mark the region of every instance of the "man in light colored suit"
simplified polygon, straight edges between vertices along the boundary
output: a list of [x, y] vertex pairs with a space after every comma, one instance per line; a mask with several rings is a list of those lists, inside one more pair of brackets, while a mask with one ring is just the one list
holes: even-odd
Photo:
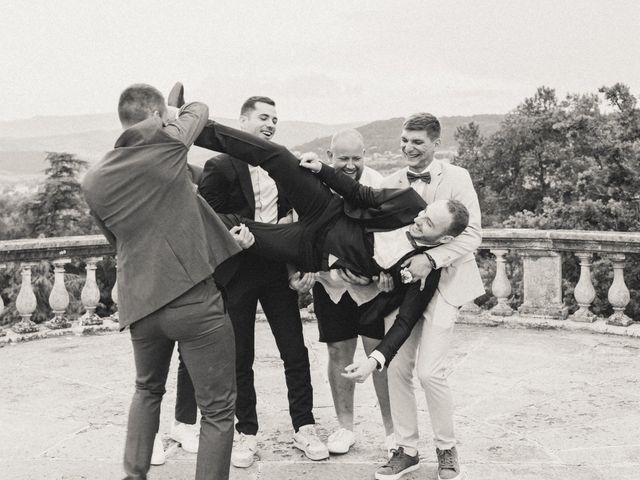
[[[419, 113], [409, 117], [403, 124], [401, 147], [407, 166], [383, 180], [381, 187], [390, 188], [413, 187], [429, 205], [437, 200], [454, 199], [463, 203], [469, 211], [469, 225], [463, 232], [451, 241], [428, 250], [425, 254], [412, 257], [406, 265], [414, 277], [425, 278], [432, 269], [441, 269], [441, 277], [437, 291], [420, 320], [389, 366], [388, 379], [393, 423], [398, 447], [389, 462], [377, 470], [375, 477], [380, 480], [395, 479], [419, 467], [417, 407], [413, 384], [414, 370], [425, 393], [437, 450], [439, 480], [460, 480], [464, 475], [459, 466], [453, 420], [453, 402], [447, 380], [445, 358], [453, 337], [454, 324], [460, 307], [485, 292], [473, 252], [480, 246], [482, 235], [479, 202], [469, 174], [465, 169], [434, 159], [434, 153], [440, 142], [440, 124], [436, 117], [427, 113]], [[395, 311], [385, 321], [387, 329], [394, 322]]]

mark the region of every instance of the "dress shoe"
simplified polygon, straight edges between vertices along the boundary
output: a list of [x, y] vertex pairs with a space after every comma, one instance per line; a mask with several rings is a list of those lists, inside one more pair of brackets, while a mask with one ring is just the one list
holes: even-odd
[[184, 85], [180, 82], [176, 82], [176, 83], [171, 90], [167, 98], [167, 104], [174, 107], [181, 108], [185, 104], [184, 95]]

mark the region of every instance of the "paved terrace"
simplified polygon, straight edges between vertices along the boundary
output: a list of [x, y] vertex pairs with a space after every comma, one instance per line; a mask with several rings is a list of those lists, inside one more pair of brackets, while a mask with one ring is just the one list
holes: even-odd
[[[461, 456], [471, 479], [564, 479], [581, 480], [640, 479], [640, 338], [575, 331], [518, 329], [459, 324], [452, 352], [450, 377], [456, 402], [456, 420]], [[92, 336], [66, 336], [4, 346], [0, 352], [0, 478], [10, 480], [57, 479], [114, 479], [122, 477], [121, 462], [128, 406], [133, 390], [133, 359], [128, 334], [110, 333]], [[371, 382], [356, 388], [356, 429], [360, 439], [349, 454], [313, 463], [292, 447], [282, 366], [266, 322], [257, 323], [257, 358], [255, 363], [261, 427], [260, 457], [250, 469], [232, 469], [232, 479], [371, 479], [376, 466], [384, 462], [383, 432]], [[321, 436], [325, 436], [337, 426], [326, 376], [326, 354], [324, 345], [318, 344], [316, 323], [305, 323], [305, 334], [310, 352], [315, 399], [315, 410]], [[166, 465], [151, 468], [151, 480], [193, 479], [196, 455], [187, 454], [165, 436], [168, 458]], [[435, 456], [424, 399], [420, 397], [420, 424], [423, 434], [420, 470], [403, 478], [409, 479], [435, 479]], [[169, 431], [175, 398], [176, 361], [174, 362], [162, 411], [161, 431]]]

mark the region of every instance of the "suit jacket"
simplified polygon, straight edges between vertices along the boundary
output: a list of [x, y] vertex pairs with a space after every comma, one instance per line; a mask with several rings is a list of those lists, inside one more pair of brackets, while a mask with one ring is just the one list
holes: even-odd
[[[255, 198], [249, 169], [247, 163], [226, 154], [221, 154], [208, 160], [205, 164], [198, 186], [199, 193], [217, 213], [221, 214], [222, 219], [226, 222], [225, 214], [233, 214], [250, 219], [255, 218]], [[242, 252], [238, 257], [238, 267], [242, 272], [242, 278], [233, 284], [235, 288], [248, 289], [260, 282], [267, 281], [277, 275], [286, 277], [286, 266], [281, 263], [277, 263], [248, 252]], [[279, 219], [287, 215], [291, 208], [277, 184], [278, 192], [277, 206]]]
[[411, 188], [392, 188], [376, 189], [364, 185], [324, 164], [317, 176], [344, 199], [343, 214], [337, 215], [333, 222], [326, 226], [322, 235], [318, 236], [316, 248], [321, 249], [325, 255], [331, 254], [339, 259], [336, 267], [347, 268], [357, 273], [367, 276], [376, 275], [381, 269], [373, 259], [373, 242], [371, 234], [377, 231], [387, 231], [397, 229], [411, 224], [418, 213], [426, 207], [426, 202]]
[[215, 273], [217, 280], [224, 284], [233, 274], [235, 262], [227, 260], [241, 250], [215, 213], [201, 197], [197, 195], [187, 165], [187, 151], [207, 121], [208, 109], [204, 104], [190, 103], [182, 108], [177, 119], [164, 126], [158, 117], [151, 117], [125, 130], [117, 141], [114, 149], [88, 171], [83, 181], [83, 188], [87, 202], [105, 235], [116, 248], [118, 263], [119, 322], [123, 328], [159, 309]]
[[[481, 215], [478, 199], [469, 174], [466, 169], [439, 161], [435, 160], [431, 169], [432, 177], [431, 184], [427, 186], [424, 200], [428, 203], [442, 199], [456, 199], [462, 202], [470, 212], [469, 225], [465, 231], [450, 242], [430, 249], [429, 253], [434, 260], [437, 267], [442, 269], [438, 290], [447, 302], [455, 306], [460, 306], [472, 300], [485, 293], [484, 286], [475, 260], [474, 251], [480, 246], [482, 238]], [[388, 188], [411, 188], [406, 175], [408, 168], [403, 168], [383, 180], [381, 186]]]

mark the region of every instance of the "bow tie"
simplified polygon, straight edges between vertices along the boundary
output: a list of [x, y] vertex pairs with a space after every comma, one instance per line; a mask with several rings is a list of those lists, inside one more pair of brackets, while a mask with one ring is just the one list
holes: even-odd
[[427, 184], [429, 184], [431, 180], [431, 174], [430, 172], [426, 172], [418, 174], [411, 171], [407, 171], [407, 177], [410, 184], [418, 180], [421, 180]]

